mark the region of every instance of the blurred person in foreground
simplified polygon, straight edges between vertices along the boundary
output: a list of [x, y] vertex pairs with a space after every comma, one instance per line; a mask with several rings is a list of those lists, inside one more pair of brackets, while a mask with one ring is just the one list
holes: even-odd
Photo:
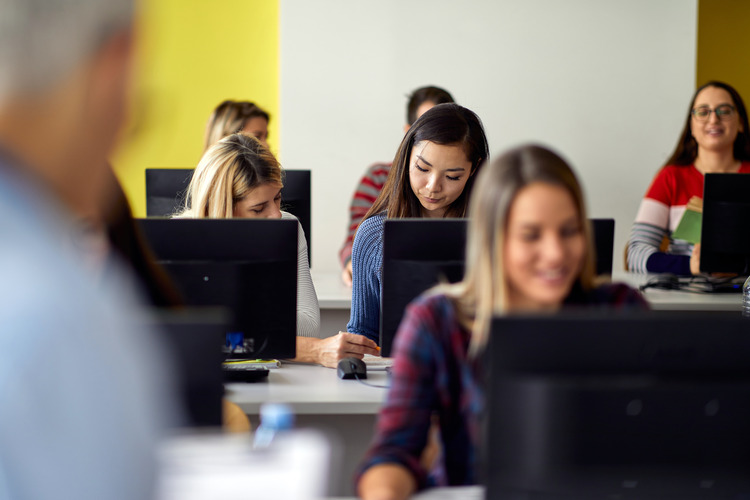
[[157, 474], [155, 447], [163, 432], [176, 416], [156, 339], [143, 326], [130, 278], [115, 270], [101, 281], [85, 262], [85, 229], [77, 222], [81, 214], [93, 214], [101, 205], [107, 179], [107, 160], [124, 117], [133, 49], [132, 0], [0, 0], [0, 251], [0, 273], [3, 277], [0, 305], [0, 498], [25, 499], [142, 499], [152, 497]]

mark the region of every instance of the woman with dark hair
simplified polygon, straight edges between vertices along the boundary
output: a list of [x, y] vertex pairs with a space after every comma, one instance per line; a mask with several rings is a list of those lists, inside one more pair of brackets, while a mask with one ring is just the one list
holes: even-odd
[[353, 280], [351, 314], [347, 332], [363, 335], [377, 343], [379, 330], [380, 285], [383, 247], [383, 231], [385, 218], [422, 218], [464, 217], [473, 185], [481, 164], [489, 157], [488, 144], [481, 121], [474, 112], [455, 104], [449, 103], [435, 106], [421, 116], [408, 131], [402, 141], [382, 190], [357, 231], [352, 251]]
[[[402, 500], [424, 487], [469, 485], [477, 482], [476, 471], [479, 420], [483, 405], [480, 358], [489, 337], [491, 320], [494, 315], [525, 313], [551, 314], [564, 308], [647, 308], [639, 293], [622, 284], [597, 285], [595, 281], [595, 259], [582, 190], [571, 167], [553, 151], [532, 145], [513, 149], [481, 169], [470, 205], [465, 274], [461, 282], [437, 286], [409, 304], [396, 336], [389, 392], [378, 418], [375, 438], [360, 470], [357, 487], [359, 499]], [[435, 425], [437, 438], [429, 430]]]
[[[370, 166], [360, 180], [351, 200], [349, 208], [349, 219], [347, 227], [347, 237], [339, 252], [339, 258], [342, 265], [342, 281], [350, 287], [352, 284], [352, 271], [351, 256], [354, 237], [358, 227], [382, 189], [392, 164], [379, 162]], [[406, 110], [406, 123], [403, 128], [405, 134], [418, 118], [428, 110], [439, 104], [455, 102], [452, 96], [446, 89], [434, 86], [427, 86], [416, 89], [409, 97]]]
[[750, 140], [747, 111], [741, 97], [735, 89], [723, 82], [711, 81], [697, 89], [693, 97], [683, 130], [674, 152], [656, 176], [642, 201], [632, 229], [627, 251], [628, 269], [635, 272], [666, 272], [682, 275], [699, 274], [700, 246], [671, 237], [692, 197], [703, 198], [704, 173], [750, 173]]

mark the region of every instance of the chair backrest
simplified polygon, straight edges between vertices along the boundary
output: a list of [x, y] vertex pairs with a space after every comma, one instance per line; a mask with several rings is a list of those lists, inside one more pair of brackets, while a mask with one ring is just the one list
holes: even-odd
[[[148, 168], [146, 172], [146, 209], [148, 217], [158, 216], [162, 217], [174, 215], [184, 204], [187, 194], [187, 189], [193, 174], [194, 169], [173, 168]], [[282, 191], [282, 209], [296, 216], [299, 220], [307, 240], [308, 250], [308, 259], [311, 267], [311, 249], [312, 245], [311, 230], [311, 170], [285, 170], [284, 187]]]

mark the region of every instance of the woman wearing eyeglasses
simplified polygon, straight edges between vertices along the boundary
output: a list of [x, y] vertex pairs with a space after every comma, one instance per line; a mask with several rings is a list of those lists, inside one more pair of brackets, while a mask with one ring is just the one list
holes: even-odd
[[697, 89], [692, 101], [685, 125], [673, 154], [656, 176], [642, 201], [631, 231], [627, 252], [628, 269], [635, 272], [670, 273], [681, 275], [699, 274], [700, 246], [671, 237], [692, 197], [703, 198], [704, 173], [750, 173], [750, 139], [747, 112], [739, 93], [728, 84], [712, 80]]

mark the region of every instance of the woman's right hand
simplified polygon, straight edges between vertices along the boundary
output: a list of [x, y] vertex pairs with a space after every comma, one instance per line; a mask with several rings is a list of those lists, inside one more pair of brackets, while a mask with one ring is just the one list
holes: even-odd
[[[308, 338], [302, 342], [303, 337], [298, 337], [298, 352], [295, 360], [317, 363], [330, 368], [335, 368], [340, 360], [347, 357], [363, 358], [365, 354], [379, 356], [380, 352], [375, 342], [362, 335], [345, 332], [339, 332], [338, 334], [324, 339]], [[308, 352], [299, 352], [301, 348]], [[307, 344], [301, 347], [301, 343]]]

